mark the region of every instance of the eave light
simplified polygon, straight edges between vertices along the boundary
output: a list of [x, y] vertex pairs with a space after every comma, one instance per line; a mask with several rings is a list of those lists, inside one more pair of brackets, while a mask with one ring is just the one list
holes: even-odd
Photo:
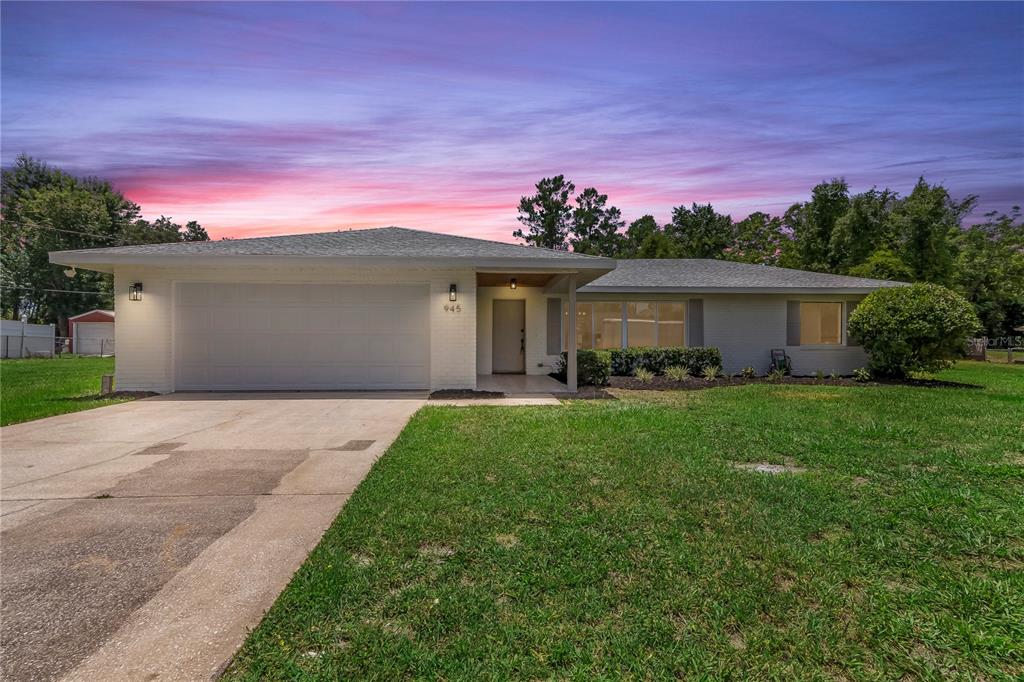
[[516, 290], [517, 288], [517, 279], [515, 278], [511, 278], [510, 283], [510, 289], [512, 290]]

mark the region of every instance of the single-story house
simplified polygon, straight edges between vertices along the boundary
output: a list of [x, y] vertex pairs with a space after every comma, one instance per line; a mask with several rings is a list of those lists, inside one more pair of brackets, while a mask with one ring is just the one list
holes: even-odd
[[796, 374], [851, 371], [867, 362], [864, 353], [846, 337], [846, 319], [858, 301], [873, 290], [898, 283], [712, 260], [616, 260], [572, 253], [394, 227], [374, 229], [203, 242], [174, 243], [52, 252], [50, 262], [114, 274], [118, 349], [116, 378], [119, 389], [165, 392], [195, 390], [464, 389], [483, 388], [494, 374], [548, 375], [564, 349], [568, 354], [568, 388], [576, 389], [576, 349], [630, 346], [718, 346], [728, 373], [748, 365], [767, 371], [771, 349], [786, 348]]
[[87, 355], [113, 355], [115, 350], [114, 342], [115, 338], [115, 311], [94, 309], [68, 318], [68, 336], [70, 340], [69, 352]]

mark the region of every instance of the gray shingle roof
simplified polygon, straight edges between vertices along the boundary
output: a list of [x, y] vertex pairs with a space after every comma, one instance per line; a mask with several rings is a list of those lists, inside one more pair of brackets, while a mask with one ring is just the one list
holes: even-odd
[[550, 262], [592, 260], [596, 264], [609, 261], [566, 251], [559, 251], [398, 227], [384, 227], [367, 229], [200, 242], [184, 242], [90, 249], [82, 251], [93, 255], [142, 256], [300, 256], [336, 258], [371, 257], [394, 258], [486, 258], [537, 259]]
[[788, 291], [826, 290], [868, 291], [883, 287], [899, 286], [904, 283], [797, 270], [775, 267], [705, 259], [631, 259], [618, 261], [616, 269], [599, 277], [580, 289], [582, 293], [663, 289], [667, 291], [750, 291], [757, 290]]

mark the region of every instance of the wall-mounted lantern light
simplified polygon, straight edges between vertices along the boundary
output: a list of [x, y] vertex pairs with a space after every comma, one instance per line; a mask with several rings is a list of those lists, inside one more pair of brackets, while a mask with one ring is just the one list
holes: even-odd
[[141, 301], [142, 299], [143, 283], [137, 282], [130, 285], [129, 290], [129, 301]]
[[449, 301], [454, 302], [457, 300], [457, 286], [455, 283], [451, 283], [449, 289]]
[[517, 279], [513, 277], [510, 281], [510, 289], [512, 290], [516, 290], [517, 288]]

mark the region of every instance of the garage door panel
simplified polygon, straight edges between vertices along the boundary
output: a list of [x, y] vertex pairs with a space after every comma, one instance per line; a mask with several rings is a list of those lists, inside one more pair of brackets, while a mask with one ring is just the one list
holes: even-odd
[[176, 297], [175, 360], [177, 389], [322, 389], [427, 388], [429, 384], [429, 297], [426, 285], [383, 286], [332, 284], [289, 284], [179, 283]]
[[394, 353], [395, 357], [401, 358], [410, 364], [426, 366], [429, 362], [429, 348], [423, 344], [420, 337], [407, 335], [394, 337]]

